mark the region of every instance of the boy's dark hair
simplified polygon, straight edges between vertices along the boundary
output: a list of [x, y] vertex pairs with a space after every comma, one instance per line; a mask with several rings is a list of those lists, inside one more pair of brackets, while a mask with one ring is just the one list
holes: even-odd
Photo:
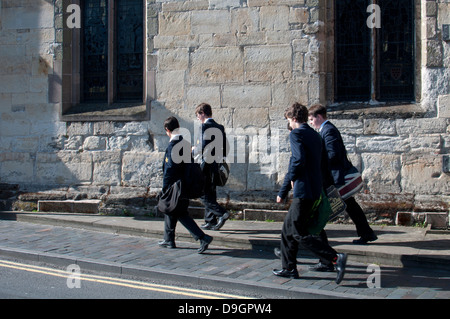
[[286, 109], [284, 114], [285, 118], [292, 118], [297, 120], [297, 122], [302, 123], [306, 123], [308, 120], [308, 110], [305, 106], [301, 104], [296, 102], [293, 105]]
[[327, 111], [326, 107], [320, 104], [316, 104], [312, 106], [311, 106], [308, 111], [309, 115], [314, 116], [312, 117], [317, 117], [317, 115], [321, 115], [325, 120], [327, 117]]
[[172, 116], [168, 118], [164, 121], [164, 129], [166, 129], [170, 131], [171, 132], [180, 127], [177, 118], [176, 118]]
[[195, 114], [204, 114], [209, 117], [213, 116], [212, 115], [212, 109], [210, 105], [206, 103], [201, 103], [196, 107]]

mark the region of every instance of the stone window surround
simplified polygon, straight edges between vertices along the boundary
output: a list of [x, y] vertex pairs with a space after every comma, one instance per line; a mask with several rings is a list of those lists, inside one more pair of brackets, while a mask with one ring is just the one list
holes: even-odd
[[[415, 79], [416, 103], [396, 105], [392, 104], [343, 103], [334, 103], [333, 81], [334, 75], [334, 59], [333, 55], [334, 37], [334, 0], [322, 0], [320, 4], [320, 20], [324, 22], [324, 26], [318, 36], [323, 43], [325, 48], [321, 53], [320, 62], [321, 76], [320, 101], [328, 106], [331, 118], [389, 118], [393, 117], [400, 118], [425, 117], [436, 110], [428, 110], [421, 105], [421, 68], [427, 65], [426, 49], [421, 49], [426, 46], [428, 39], [421, 35], [426, 33], [427, 25], [422, 25], [422, 21], [427, 18], [426, 5], [422, 4], [420, 0], [415, 0], [416, 15], [415, 19], [416, 29], [416, 56]], [[156, 97], [155, 87], [156, 71], [156, 61], [148, 56], [148, 53], [144, 55], [144, 88], [146, 100], [142, 105], [135, 105], [126, 115], [115, 110], [103, 111], [82, 114], [64, 115], [73, 103], [76, 84], [77, 77], [73, 70], [75, 66], [72, 62], [75, 49], [71, 46], [76, 40], [76, 31], [64, 27], [62, 31], [64, 40], [63, 49], [65, 54], [70, 47], [70, 58], [55, 62], [55, 79], [63, 79], [60, 83], [61, 101], [52, 101], [61, 103], [60, 120], [65, 121], [143, 121], [150, 119], [150, 104]], [[157, 17], [149, 17], [146, 8], [146, 0], [144, 0], [144, 30], [146, 30], [145, 43], [144, 47], [150, 52], [153, 47], [153, 32], [148, 32]], [[63, 0], [63, 7], [66, 8], [69, 3], [79, 3], [80, 0]], [[59, 94], [57, 88], [51, 95]]]
[[[61, 103], [60, 118], [63, 121], [144, 121], [150, 119], [150, 103], [154, 94], [154, 70], [149, 70], [148, 55], [144, 52], [144, 84], [143, 102], [125, 103], [95, 104], [93, 103], [88, 104], [99, 110], [71, 114], [69, 111], [71, 107], [79, 104], [81, 91], [80, 88], [80, 40], [81, 34], [80, 29], [73, 28], [73, 29], [68, 28], [64, 22], [70, 14], [65, 11], [69, 4], [75, 4], [80, 5], [80, 0], [63, 0], [62, 7], [62, 15], [63, 25], [62, 29], [63, 47], [62, 57], [59, 61], [55, 61], [55, 74], [53, 80], [60, 79], [60, 90], [56, 90], [55, 94], [49, 94], [51, 99], [55, 99], [55, 95], [61, 94], [61, 98], [56, 97], [57, 102]], [[152, 38], [147, 39], [147, 28], [148, 22], [146, 0], [143, 0], [144, 32], [144, 51], [148, 45], [152, 45]]]

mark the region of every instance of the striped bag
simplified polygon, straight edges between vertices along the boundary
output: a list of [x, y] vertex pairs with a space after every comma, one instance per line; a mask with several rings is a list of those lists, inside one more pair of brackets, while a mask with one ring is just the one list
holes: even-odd
[[337, 188], [340, 194], [342, 199], [345, 200], [349, 198], [361, 190], [363, 186], [363, 183], [361, 175], [357, 169], [356, 167], [352, 166], [346, 174], [345, 177], [345, 184], [341, 187]]

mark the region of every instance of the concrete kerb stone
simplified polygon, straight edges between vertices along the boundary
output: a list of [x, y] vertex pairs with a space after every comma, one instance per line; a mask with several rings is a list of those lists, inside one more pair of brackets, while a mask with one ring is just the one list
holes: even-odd
[[39, 253], [38, 253], [31, 251], [18, 248], [14, 248], [14, 249], [4, 247], [0, 247], [0, 256], [2, 256], [14, 259], [24, 260], [32, 262], [39, 262]]
[[106, 272], [106, 273], [119, 275], [122, 274], [122, 265], [121, 263], [111, 262], [100, 260], [88, 258], [80, 258], [75, 260], [77, 261], [75, 262], [81, 269], [94, 271], [97, 272]]

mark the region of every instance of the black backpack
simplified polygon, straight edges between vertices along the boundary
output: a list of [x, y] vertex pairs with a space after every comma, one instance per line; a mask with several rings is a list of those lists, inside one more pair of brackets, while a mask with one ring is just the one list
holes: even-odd
[[195, 199], [201, 197], [204, 193], [205, 178], [200, 166], [200, 164], [195, 162], [192, 159], [190, 163], [184, 163], [184, 177], [182, 181], [182, 198]]

